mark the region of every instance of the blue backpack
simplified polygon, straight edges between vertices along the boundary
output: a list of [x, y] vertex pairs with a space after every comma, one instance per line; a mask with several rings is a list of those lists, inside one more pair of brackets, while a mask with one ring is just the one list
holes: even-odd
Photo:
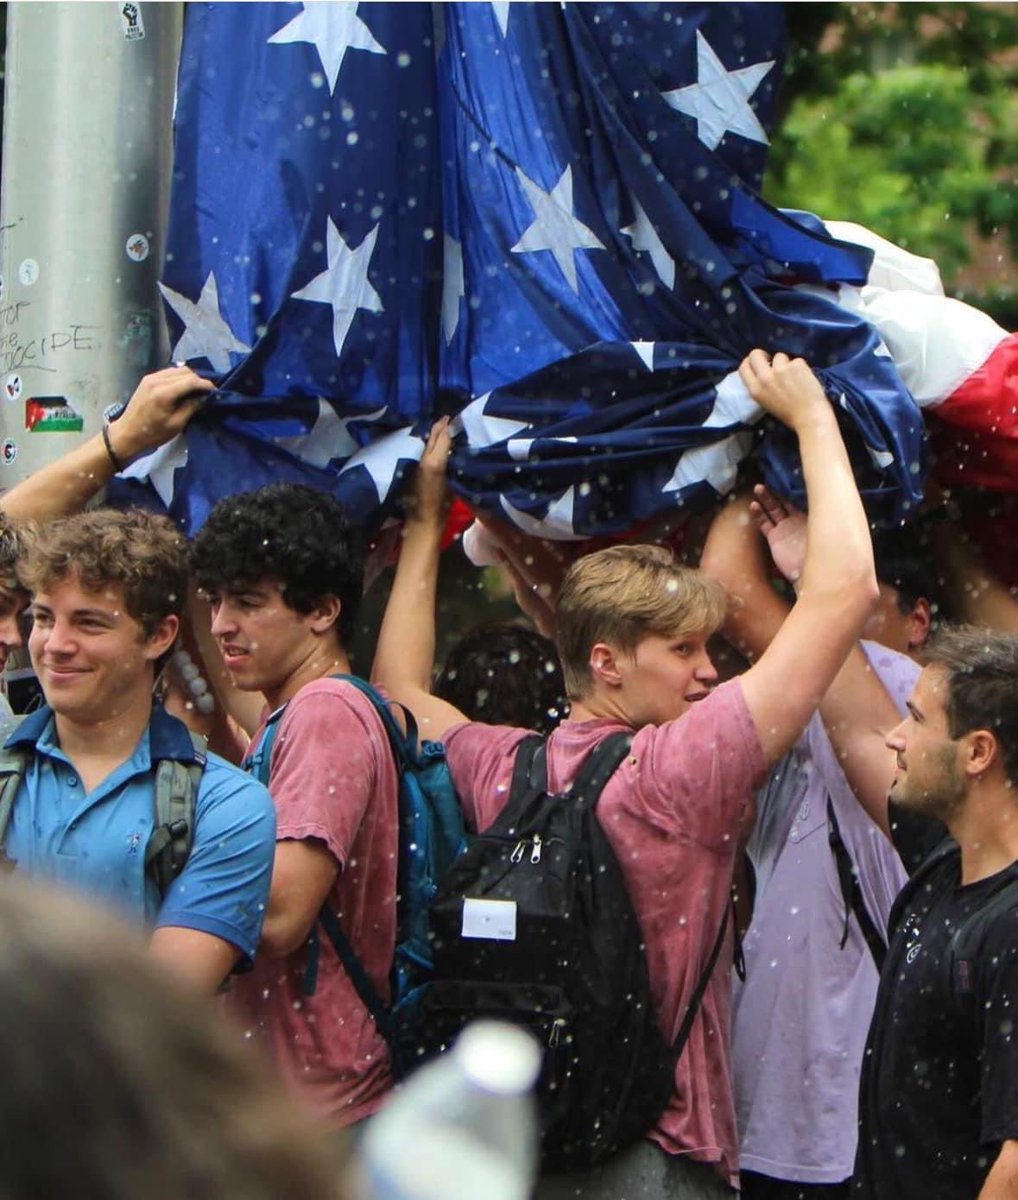
[[[432, 957], [428, 933], [428, 910], [440, 880], [466, 843], [461, 810], [441, 743], [420, 740], [414, 715], [401, 706], [407, 728], [404, 734], [387, 703], [367, 681], [342, 673], [331, 677], [349, 683], [371, 701], [386, 731], [395, 760], [398, 786], [397, 932], [391, 982], [393, 1008], [431, 975]], [[350, 944], [335, 913], [325, 903], [317, 920], [332, 944], [358, 994], [388, 1042], [391, 1030], [391, 1017]], [[243, 767], [268, 787], [272, 751], [285, 704], [269, 716], [267, 727], [254, 753], [246, 759]], [[316, 987], [319, 943], [316, 925], [309, 942], [304, 988], [305, 995], [313, 995]]]

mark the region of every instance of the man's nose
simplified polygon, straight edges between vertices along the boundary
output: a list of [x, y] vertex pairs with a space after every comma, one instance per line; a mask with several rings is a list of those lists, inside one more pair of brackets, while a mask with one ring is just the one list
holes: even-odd
[[717, 681], [718, 677], [718, 672], [711, 659], [709, 654], [705, 654], [702, 661], [695, 674], [697, 679], [702, 682], [711, 684]]
[[903, 733], [905, 722], [902, 721], [886, 734], [885, 743], [888, 748], [896, 752], [900, 752], [904, 750], [905, 745]]
[[226, 605], [222, 604], [212, 605], [211, 633], [215, 636], [220, 636], [236, 628], [235, 623]]

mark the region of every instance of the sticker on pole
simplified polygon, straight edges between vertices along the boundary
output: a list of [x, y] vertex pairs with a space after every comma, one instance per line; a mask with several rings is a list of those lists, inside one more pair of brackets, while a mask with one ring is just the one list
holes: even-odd
[[145, 33], [143, 21], [139, 5], [129, 0], [121, 6], [120, 11], [124, 40], [129, 41], [138, 41], [144, 39]]
[[16, 460], [18, 453], [18, 447], [16, 442], [10, 438], [6, 438], [0, 445], [0, 464], [7, 466], [12, 465]]
[[7, 400], [12, 402], [16, 401], [21, 397], [23, 388], [21, 377], [15, 373], [7, 374], [4, 385], [4, 393]]
[[19, 264], [18, 273], [19, 280], [23, 286], [32, 286], [37, 280], [39, 276], [40, 270], [38, 262], [31, 258], [26, 258]]
[[25, 403], [25, 428], [31, 433], [51, 433], [82, 432], [84, 423], [82, 416], [64, 396], [41, 396], [28, 398]]
[[126, 242], [125, 249], [128, 258], [135, 262], [139, 263], [144, 261], [148, 258], [150, 250], [150, 244], [148, 239], [143, 233], [137, 233], [132, 235]]

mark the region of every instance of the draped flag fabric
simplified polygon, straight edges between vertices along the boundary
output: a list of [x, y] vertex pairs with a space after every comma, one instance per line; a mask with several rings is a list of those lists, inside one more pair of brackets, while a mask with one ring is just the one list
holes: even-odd
[[452, 488], [473, 507], [499, 514], [530, 533], [568, 539], [615, 533], [731, 489], [739, 463], [752, 452], [770, 485], [797, 500], [803, 494], [794, 437], [761, 416], [735, 372], [753, 345], [803, 355], [813, 364], [842, 421], [859, 480], [875, 512], [900, 518], [918, 503], [924, 469], [923, 421], [882, 339], [866, 317], [837, 304], [838, 289], [866, 284], [872, 249], [832, 237], [817, 220], [773, 210], [758, 197], [783, 52], [780, 4], [522, 4], [189, 4], [178, 85], [174, 189], [163, 284], [174, 354], [215, 376], [219, 388], [180, 441], [134, 467], [192, 532], [218, 497], [278, 479], [302, 480], [331, 490], [371, 529], [398, 505], [401, 480], [437, 414], [455, 415]]
[[898, 371], [916, 401], [929, 418], [937, 453], [937, 478], [942, 484], [976, 487], [1011, 493], [1018, 489], [1018, 335], [1010, 334], [983, 312], [945, 295], [938, 269], [933, 261], [915, 256], [853, 223], [826, 221], [826, 230], [835, 236], [873, 248], [874, 260], [864, 287], [840, 287], [838, 303], [866, 319], [875, 328], [890, 351]]

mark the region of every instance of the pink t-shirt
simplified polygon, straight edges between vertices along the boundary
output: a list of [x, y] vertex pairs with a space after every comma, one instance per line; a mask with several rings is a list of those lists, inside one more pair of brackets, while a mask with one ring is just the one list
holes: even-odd
[[[389, 1000], [389, 977], [394, 952], [397, 855], [397, 784], [393, 756], [381, 721], [370, 702], [348, 683], [326, 678], [305, 685], [286, 707], [272, 751], [269, 786], [277, 810], [277, 840], [312, 839], [325, 843], [341, 870], [327, 899], [384, 1003]], [[339, 1128], [374, 1113], [391, 1086], [387, 1047], [321, 929], [317, 989], [311, 998], [303, 994], [307, 952], [305, 946], [284, 960], [259, 955], [251, 973], [235, 978], [226, 1005], [254, 1037], [263, 1040], [286, 1079], [322, 1117]], [[251, 745], [263, 735], [263, 725]]]
[[[715, 942], [729, 896], [739, 821], [765, 768], [762, 748], [738, 681], [730, 681], [677, 720], [658, 727], [647, 726], [635, 734], [630, 754], [604, 788], [596, 813], [618, 859], [645, 939], [651, 991], [662, 1032], [672, 1041]], [[730, 932], [676, 1071], [676, 1089], [650, 1137], [667, 1152], [714, 1163], [727, 1182], [737, 1177], [738, 1159], [730, 1059], [730, 988], [731, 936]], [[529, 731], [471, 723], [455, 727], [445, 737], [450, 768], [470, 826], [481, 831], [491, 825], [508, 799], [516, 748]], [[571, 782], [591, 749], [608, 734], [627, 728], [611, 718], [579, 723], [565, 722], [549, 737], [548, 760], [549, 789], [560, 792]]]

